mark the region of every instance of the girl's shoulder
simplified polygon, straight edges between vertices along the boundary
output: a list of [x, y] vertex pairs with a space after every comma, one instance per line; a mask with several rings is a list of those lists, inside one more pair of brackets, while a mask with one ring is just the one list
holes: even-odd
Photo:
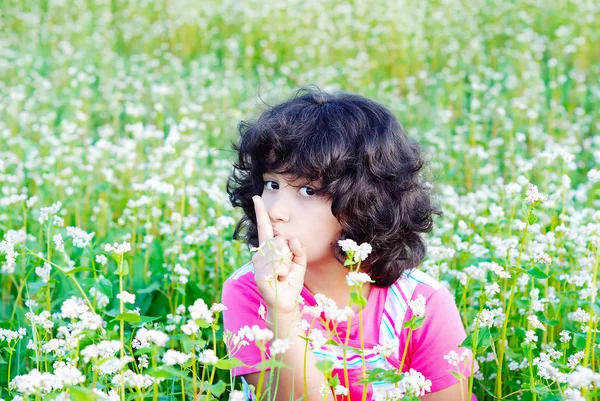
[[390, 288], [390, 292], [399, 294], [407, 301], [417, 299], [420, 295], [427, 299], [439, 290], [443, 291], [448, 289], [445, 285], [432, 276], [421, 270], [413, 269], [409, 271], [405, 271], [402, 275]]
[[234, 281], [240, 280], [245, 281], [251, 278], [254, 282], [254, 267], [252, 261], [249, 262], [240, 267], [231, 274], [227, 279], [227, 281]]

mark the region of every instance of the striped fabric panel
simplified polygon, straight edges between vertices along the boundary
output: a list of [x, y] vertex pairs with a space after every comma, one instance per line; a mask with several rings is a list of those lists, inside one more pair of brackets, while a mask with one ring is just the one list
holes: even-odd
[[[334, 369], [344, 369], [344, 364], [343, 349], [338, 346], [328, 344], [322, 347], [318, 350], [313, 351], [318, 360], [328, 360], [334, 363]], [[371, 348], [367, 348], [365, 351], [365, 364], [368, 369], [380, 368], [389, 369], [393, 369], [393, 367], [390, 363]], [[346, 364], [348, 369], [362, 368], [362, 354], [350, 350], [346, 350]]]

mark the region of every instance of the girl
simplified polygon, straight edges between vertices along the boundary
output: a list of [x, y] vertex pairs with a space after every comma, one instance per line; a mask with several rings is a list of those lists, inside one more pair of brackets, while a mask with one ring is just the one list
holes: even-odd
[[[425, 257], [426, 247], [422, 234], [432, 230], [432, 216], [441, 212], [433, 206], [428, 188], [422, 177], [423, 157], [416, 142], [407, 137], [396, 117], [384, 106], [361, 96], [345, 93], [331, 94], [313, 89], [301, 89], [293, 98], [267, 110], [255, 122], [239, 124], [240, 140], [232, 147], [239, 153], [227, 189], [232, 204], [243, 209], [244, 215], [234, 231], [234, 239], [241, 238], [253, 247], [260, 247], [250, 262], [237, 270], [224, 283], [222, 301], [228, 308], [223, 314], [225, 331], [248, 333], [246, 326], [277, 331], [278, 338], [290, 340], [291, 344], [280, 358], [291, 368], [281, 368], [276, 393], [265, 385], [260, 374], [261, 350], [253, 341], [240, 347], [227, 342], [231, 355], [247, 365], [231, 369], [233, 374], [254, 385], [258, 394], [269, 390], [277, 400], [304, 399], [371, 400], [393, 395], [394, 385], [381, 382], [369, 384], [364, 395], [365, 385], [356, 383], [363, 377], [363, 367], [419, 372], [431, 382], [430, 390], [421, 400], [466, 401], [472, 356], [459, 347], [466, 336], [454, 299], [449, 290], [429, 275], [415, 269]], [[361, 270], [373, 280], [364, 284], [362, 290], [367, 302], [360, 317], [356, 305], [350, 314], [350, 290], [346, 280], [349, 269], [344, 264], [346, 256], [337, 242], [347, 239], [372, 245], [371, 252], [361, 265]], [[415, 314], [412, 305], [425, 299], [425, 318], [421, 326], [413, 330], [402, 326]], [[328, 387], [325, 375], [314, 365], [323, 359], [333, 362], [333, 372], [343, 387]], [[330, 334], [337, 343], [359, 348], [364, 345], [364, 355], [347, 351], [345, 359], [342, 347], [317, 341], [319, 331]], [[334, 301], [338, 311], [354, 316], [336, 321], [324, 312], [315, 320], [322, 307], [331, 309]], [[467, 359], [457, 367], [449, 362], [457, 360], [453, 350]], [[305, 341], [298, 336], [311, 337], [311, 349], [305, 354]], [[461, 371], [466, 378], [459, 381], [451, 371]]]

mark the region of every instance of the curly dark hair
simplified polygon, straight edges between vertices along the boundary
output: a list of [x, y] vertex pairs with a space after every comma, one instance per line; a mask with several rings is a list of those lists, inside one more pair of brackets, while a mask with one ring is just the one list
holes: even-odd
[[[426, 244], [421, 234], [432, 231], [433, 215], [443, 214], [432, 202], [429, 186], [423, 178], [424, 158], [416, 141], [407, 137], [400, 123], [390, 110], [376, 102], [361, 96], [344, 92], [330, 93], [312, 87], [299, 89], [291, 99], [267, 109], [253, 122], [242, 121], [238, 126], [240, 136], [238, 144], [231, 144], [239, 157], [227, 182], [227, 191], [233, 207], [241, 207], [245, 214], [237, 224], [232, 238], [242, 239], [250, 246], [259, 246], [256, 219], [252, 197], [263, 193], [263, 173], [271, 172], [314, 181], [321, 180], [322, 185], [317, 191], [332, 201], [331, 210], [342, 227], [339, 239], [353, 239], [358, 243], [369, 242], [373, 249], [363, 266], [378, 287], [389, 287], [406, 271], [417, 267], [426, 255]], [[330, 246], [335, 257], [342, 264], [346, 258], [335, 240]]]

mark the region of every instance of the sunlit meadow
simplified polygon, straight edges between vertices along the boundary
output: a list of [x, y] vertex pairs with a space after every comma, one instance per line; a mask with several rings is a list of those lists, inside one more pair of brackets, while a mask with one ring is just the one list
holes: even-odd
[[266, 341], [259, 332], [223, 333], [219, 290], [229, 274], [252, 258], [248, 248], [230, 238], [241, 211], [231, 209], [224, 186], [234, 157], [229, 143], [237, 138], [237, 122], [257, 115], [263, 104], [281, 101], [300, 85], [315, 84], [324, 89], [354, 91], [388, 105], [401, 120], [408, 134], [421, 142], [431, 164], [428, 175], [444, 213], [428, 239], [428, 257], [421, 267], [452, 290], [469, 336], [464, 345], [474, 350], [480, 367], [469, 387], [480, 400], [596, 400], [600, 383], [597, 282], [600, 252], [600, 4], [596, 0], [535, 1], [335, 1], [195, 1], [49, 0], [37, 3], [5, 0], [0, 11], [0, 247], [0, 399], [113, 400], [126, 399], [181, 400], [242, 399], [240, 380], [230, 378], [229, 369], [238, 362], [226, 352], [225, 341]]

